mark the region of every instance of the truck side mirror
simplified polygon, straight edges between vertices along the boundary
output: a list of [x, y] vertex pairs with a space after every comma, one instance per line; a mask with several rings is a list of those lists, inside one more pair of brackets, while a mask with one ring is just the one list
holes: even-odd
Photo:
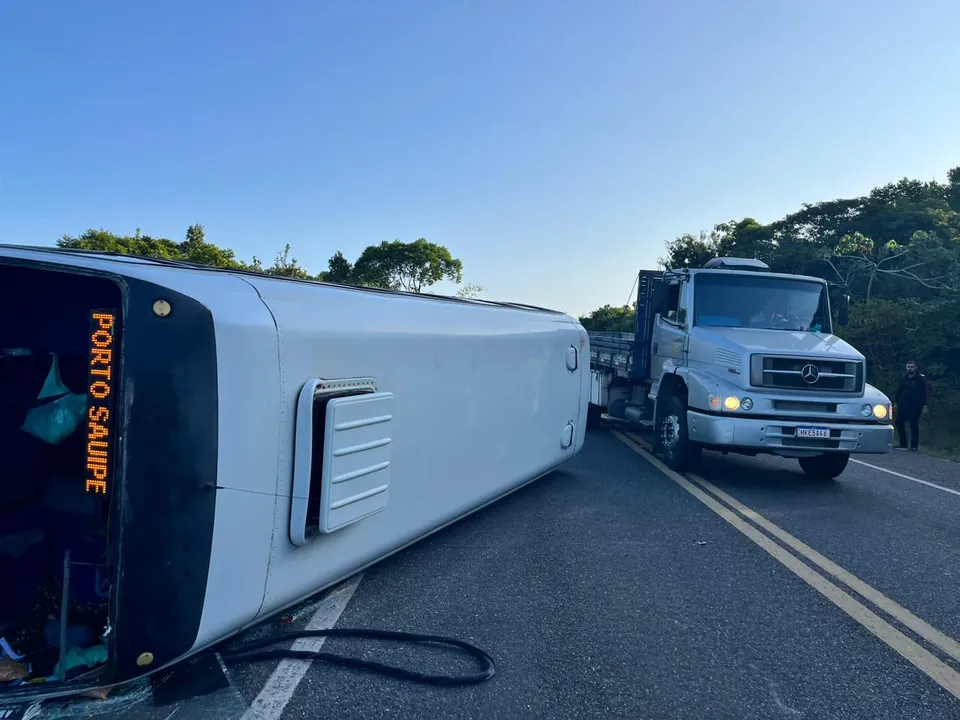
[[841, 295], [838, 313], [839, 317], [838, 318], [839, 325], [843, 326], [847, 325], [849, 318], [849, 302], [850, 298], [848, 294]]

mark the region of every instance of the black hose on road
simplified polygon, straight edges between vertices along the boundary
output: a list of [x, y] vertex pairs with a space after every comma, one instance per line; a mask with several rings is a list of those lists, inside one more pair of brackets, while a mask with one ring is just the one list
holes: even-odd
[[[465, 686], [478, 684], [491, 679], [496, 673], [495, 661], [485, 651], [467, 642], [453, 638], [394, 631], [363, 629], [323, 629], [311, 630], [285, 631], [268, 637], [235, 644], [219, 652], [224, 663], [232, 664], [273, 659], [292, 659], [317, 660], [340, 666], [377, 673], [400, 679], [436, 686]], [[391, 665], [323, 651], [297, 650], [270, 646], [299, 639], [317, 637], [357, 638], [393, 641], [405, 643], [446, 646], [463, 650], [482, 666], [483, 670], [474, 674], [454, 676], [429, 674]]]

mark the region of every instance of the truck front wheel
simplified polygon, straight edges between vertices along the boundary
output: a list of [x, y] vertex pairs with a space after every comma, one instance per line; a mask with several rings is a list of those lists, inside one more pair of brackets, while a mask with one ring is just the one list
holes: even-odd
[[666, 408], [662, 412], [657, 428], [657, 434], [656, 443], [664, 458], [666, 464], [675, 471], [683, 471], [694, 467], [700, 459], [702, 447], [689, 439], [687, 424], [687, 408], [680, 398], [673, 396], [669, 400]]
[[845, 469], [849, 460], [849, 453], [830, 453], [809, 457], [803, 457], [798, 459], [800, 465], [802, 469], [807, 475], [818, 479], [827, 480], [831, 480], [837, 478]]

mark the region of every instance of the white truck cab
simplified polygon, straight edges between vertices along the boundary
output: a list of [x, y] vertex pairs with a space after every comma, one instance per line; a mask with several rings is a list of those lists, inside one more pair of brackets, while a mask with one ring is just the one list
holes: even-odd
[[591, 333], [594, 419], [604, 408], [612, 415], [637, 422], [654, 429], [654, 446], [672, 468], [685, 469], [695, 463], [703, 449], [752, 455], [764, 453], [796, 458], [805, 472], [816, 477], [835, 478], [844, 470], [851, 454], [889, 453], [893, 446], [892, 410], [889, 398], [866, 382], [865, 356], [834, 334], [827, 283], [819, 278], [770, 272], [764, 263], [753, 259], [717, 258], [698, 269], [640, 273], [636, 334]]

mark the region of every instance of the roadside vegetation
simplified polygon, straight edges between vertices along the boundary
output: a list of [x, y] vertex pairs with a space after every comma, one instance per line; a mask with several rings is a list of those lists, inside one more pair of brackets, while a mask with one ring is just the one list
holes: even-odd
[[479, 296], [485, 289], [477, 283], [463, 283], [463, 264], [444, 246], [430, 242], [423, 238], [410, 242], [396, 240], [368, 246], [353, 263], [338, 251], [329, 258], [327, 269], [315, 274], [308, 272], [291, 254], [290, 243], [277, 253], [271, 266], [255, 256], [248, 262], [238, 258], [233, 250], [208, 242], [202, 225], [196, 224], [188, 227], [183, 242], [141, 234], [138, 228], [133, 236], [120, 235], [104, 230], [89, 230], [78, 236], [63, 235], [56, 245], [63, 248], [127, 254], [303, 279], [309, 279], [342, 284], [400, 290], [420, 293], [444, 279], [460, 285], [456, 294], [460, 297], [471, 298]]

